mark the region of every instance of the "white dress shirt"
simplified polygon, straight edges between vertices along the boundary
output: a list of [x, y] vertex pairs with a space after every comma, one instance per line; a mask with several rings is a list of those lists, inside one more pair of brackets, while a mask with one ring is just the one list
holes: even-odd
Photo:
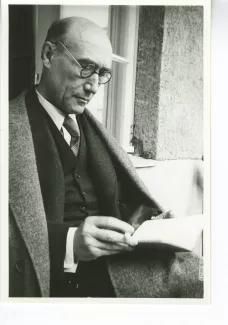
[[[71, 136], [68, 131], [67, 131], [63, 125], [65, 117], [65, 114], [45, 99], [36, 89], [36, 92], [38, 96], [38, 99], [40, 103], [46, 111], [53, 121], [57, 127], [62, 133], [66, 141], [70, 146]], [[64, 272], [68, 272], [75, 273], [78, 263], [75, 263], [74, 257], [73, 244], [74, 237], [75, 231], [78, 229], [75, 227], [70, 227], [67, 234], [66, 246], [66, 250], [64, 262]], [[73, 113], [68, 115], [77, 123], [76, 117]]]

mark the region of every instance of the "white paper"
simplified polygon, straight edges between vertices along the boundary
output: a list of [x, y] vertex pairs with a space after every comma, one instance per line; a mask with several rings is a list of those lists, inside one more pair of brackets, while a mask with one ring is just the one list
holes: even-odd
[[183, 250], [192, 251], [203, 229], [204, 223], [204, 215], [195, 215], [193, 216], [181, 217], [169, 219], [151, 220], [146, 221], [137, 229], [133, 235], [133, 238], [135, 238], [141, 243], [147, 244], [166, 245], [177, 248], [177, 250]]

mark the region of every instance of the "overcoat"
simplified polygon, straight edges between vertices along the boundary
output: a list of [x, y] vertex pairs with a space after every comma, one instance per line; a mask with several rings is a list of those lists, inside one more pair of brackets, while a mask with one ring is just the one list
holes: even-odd
[[[9, 295], [23, 297], [50, 297], [50, 266], [49, 241], [46, 216], [37, 167], [34, 146], [34, 141], [28, 116], [25, 99], [25, 93], [23, 93], [10, 103], [9, 116]], [[110, 277], [117, 297], [152, 297], [157, 298], [186, 297], [203, 297], [203, 283], [199, 276], [199, 268], [202, 263], [199, 258], [190, 253], [177, 253], [155, 250], [144, 249], [136, 249], [134, 253], [116, 255], [108, 259], [107, 264]], [[152, 197], [138, 176], [126, 153], [117, 142], [107, 131], [92, 115], [86, 108], [84, 113], [86, 117], [109, 150], [110, 154], [121, 168], [125, 176], [130, 180], [133, 185], [152, 206], [162, 209]], [[130, 223], [135, 227], [144, 220], [129, 219]]]

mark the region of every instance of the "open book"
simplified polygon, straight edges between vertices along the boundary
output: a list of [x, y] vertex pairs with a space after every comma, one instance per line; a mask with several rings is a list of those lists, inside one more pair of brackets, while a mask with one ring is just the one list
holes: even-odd
[[153, 245], [159, 248], [170, 249], [176, 251], [192, 251], [199, 237], [202, 232], [204, 224], [204, 215], [192, 215], [194, 216], [180, 217], [169, 219], [150, 220], [143, 222], [133, 235], [133, 238], [136, 238], [139, 242], [139, 244], [148, 244]]

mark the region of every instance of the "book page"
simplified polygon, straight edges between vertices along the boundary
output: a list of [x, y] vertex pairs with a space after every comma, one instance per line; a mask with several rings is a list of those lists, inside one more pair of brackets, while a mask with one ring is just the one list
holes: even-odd
[[192, 251], [203, 229], [204, 223], [204, 215], [196, 215], [192, 216], [182, 217], [168, 219], [152, 220], [145, 221], [135, 232], [132, 237], [135, 238], [139, 241], [139, 243], [161, 245], [169, 246], [175, 248], [177, 250]]

